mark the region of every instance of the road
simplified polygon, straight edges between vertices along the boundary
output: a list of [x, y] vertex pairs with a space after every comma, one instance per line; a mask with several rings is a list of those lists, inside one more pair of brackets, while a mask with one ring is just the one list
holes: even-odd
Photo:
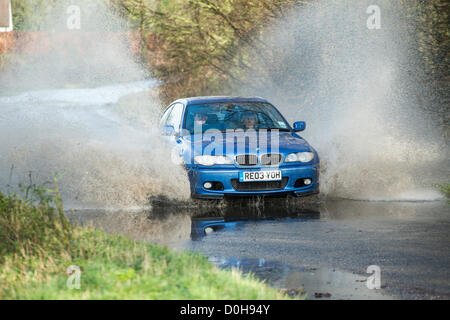
[[[263, 203], [254, 202], [226, 205], [183, 208], [160, 204], [150, 212], [143, 213], [103, 212], [78, 212], [77, 217], [84, 223], [89, 222], [110, 232], [119, 232], [140, 240], [164, 243], [177, 249], [190, 250], [203, 253], [213, 263], [222, 268], [238, 268], [245, 272], [251, 272], [271, 285], [295, 293], [305, 293], [309, 299], [450, 299], [450, 205], [444, 201], [428, 202], [377, 202], [342, 200], [330, 200], [318, 203], [289, 203], [283, 200], [267, 200]], [[380, 272], [381, 288], [368, 290], [367, 277], [375, 275], [366, 271], [372, 265], [379, 267]], [[209, 223], [212, 227], [204, 232]]]

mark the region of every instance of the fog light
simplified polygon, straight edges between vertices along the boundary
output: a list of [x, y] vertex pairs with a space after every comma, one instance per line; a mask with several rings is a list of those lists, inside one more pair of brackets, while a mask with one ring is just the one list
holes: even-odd
[[206, 227], [204, 230], [205, 234], [207, 234], [207, 235], [212, 233], [213, 231], [214, 233], [214, 229], [211, 227]]
[[313, 182], [312, 181], [311, 179], [304, 179], [304, 185], [309, 185]]
[[212, 183], [210, 182], [205, 182], [203, 186], [205, 189], [209, 189], [212, 188]]

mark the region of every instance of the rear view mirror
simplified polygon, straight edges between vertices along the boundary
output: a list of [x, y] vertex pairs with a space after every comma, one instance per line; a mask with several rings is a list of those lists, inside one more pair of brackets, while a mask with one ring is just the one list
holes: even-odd
[[305, 130], [306, 126], [306, 123], [303, 121], [296, 121], [298, 122], [294, 122], [294, 131], [297, 132]]

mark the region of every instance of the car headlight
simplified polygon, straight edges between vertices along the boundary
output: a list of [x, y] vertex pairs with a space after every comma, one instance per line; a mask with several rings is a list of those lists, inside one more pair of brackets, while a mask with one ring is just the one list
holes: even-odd
[[314, 158], [314, 153], [312, 152], [299, 152], [297, 153], [292, 153], [287, 155], [285, 159], [285, 162], [304, 162], [302, 163], [311, 162]]
[[225, 164], [233, 164], [233, 161], [229, 158], [225, 156], [221, 156], [203, 155], [199, 155], [194, 157], [195, 162], [201, 165], [208, 166], [216, 165], [216, 164], [220, 165]]

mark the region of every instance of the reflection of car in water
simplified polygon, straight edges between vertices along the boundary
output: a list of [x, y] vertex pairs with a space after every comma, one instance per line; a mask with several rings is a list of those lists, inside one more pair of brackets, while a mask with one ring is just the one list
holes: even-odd
[[292, 128], [276, 108], [266, 100], [258, 98], [204, 97], [178, 99], [168, 107], [161, 118], [162, 133], [174, 147], [175, 156], [182, 160], [188, 171], [192, 196], [196, 198], [218, 199], [228, 196], [302, 195], [318, 194], [319, 186], [319, 158], [317, 152], [301, 137], [296, 133], [305, 129], [305, 122], [295, 122]]
[[219, 230], [226, 231], [235, 230], [238, 226], [244, 226], [247, 222], [282, 220], [288, 219], [303, 220], [320, 219], [320, 211], [313, 208], [303, 208], [284, 206], [276, 201], [260, 206], [254, 206], [249, 203], [244, 203], [243, 206], [237, 207], [232, 205], [228, 207], [206, 211], [202, 213], [197, 211], [191, 219], [191, 240], [198, 240], [211, 233]]
[[227, 228], [232, 228], [236, 226], [238, 222], [234, 221], [227, 221], [223, 218], [219, 217], [208, 217], [204, 218], [192, 218], [191, 223], [191, 239], [196, 240], [201, 239], [203, 236], [215, 231]]

